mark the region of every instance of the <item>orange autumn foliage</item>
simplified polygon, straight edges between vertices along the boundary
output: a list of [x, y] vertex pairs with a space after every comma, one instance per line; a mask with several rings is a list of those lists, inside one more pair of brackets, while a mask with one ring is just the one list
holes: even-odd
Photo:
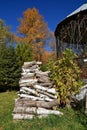
[[53, 60], [56, 56], [57, 55], [53, 52], [45, 51], [44, 49], [44, 52], [42, 56], [42, 62], [45, 63], [48, 61], [48, 60], [53, 58]]
[[49, 32], [49, 30], [47, 26], [47, 23], [45, 23], [43, 16], [39, 14], [38, 10], [35, 8], [31, 8], [33, 9], [28, 8], [23, 14], [23, 18], [21, 18], [19, 19], [20, 25], [18, 28], [18, 31], [20, 35], [21, 33], [20, 37], [16, 36], [15, 37], [15, 41], [19, 43], [26, 43], [26, 44], [31, 46], [33, 51], [33, 59], [37, 61], [41, 61], [40, 60], [42, 61], [43, 57], [42, 59], [45, 49], [44, 51], [44, 46], [45, 40], [47, 40]]
[[33, 49], [35, 53], [33, 55], [33, 59], [37, 61], [43, 61], [41, 62], [46, 63], [51, 57], [51, 59], [56, 57], [56, 56], [55, 52], [47, 51], [44, 49], [42, 44], [40, 42], [39, 44], [35, 46], [34, 44]]
[[20, 25], [18, 29], [18, 31], [21, 35], [22, 33], [22, 41], [24, 38], [24, 42], [25, 41], [28, 43], [37, 43], [38, 41], [42, 42], [40, 41], [44, 41], [44, 39], [46, 39], [48, 31], [47, 25], [44, 21], [43, 17], [39, 14], [38, 10], [34, 8], [32, 9], [28, 8], [23, 14], [23, 18], [21, 18], [19, 19]]

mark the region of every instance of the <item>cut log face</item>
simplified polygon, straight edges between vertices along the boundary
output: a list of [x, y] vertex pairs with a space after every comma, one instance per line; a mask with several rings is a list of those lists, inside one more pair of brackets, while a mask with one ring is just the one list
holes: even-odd
[[49, 115], [49, 114], [62, 115], [62, 113], [58, 111], [52, 110], [55, 105], [57, 108], [58, 104], [58, 101], [56, 96], [55, 95], [56, 93], [55, 88], [52, 87], [52, 84], [49, 77], [50, 72], [43, 72], [38, 69], [40, 69], [39, 65], [43, 64], [41, 62], [37, 62], [34, 61], [30, 62], [24, 62], [24, 64], [22, 68], [22, 72], [20, 82], [19, 80], [20, 90], [18, 93], [19, 98], [15, 100], [15, 105], [13, 113], [13, 119], [32, 119], [36, 116], [34, 115], [38, 115], [39, 118]]

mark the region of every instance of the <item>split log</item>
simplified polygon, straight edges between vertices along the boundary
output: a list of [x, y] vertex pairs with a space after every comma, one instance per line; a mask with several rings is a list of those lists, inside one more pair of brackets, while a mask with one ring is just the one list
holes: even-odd
[[44, 87], [50, 87], [51, 88], [52, 87], [52, 83], [51, 82], [49, 83], [38, 83], [36, 84]]
[[52, 94], [56, 94], [56, 92], [55, 88], [49, 88], [51, 89], [47, 89], [47, 93], [48, 92]]
[[31, 61], [33, 62], [24, 62], [24, 64], [22, 68], [25, 68], [26, 69], [36, 64], [36, 61]]
[[31, 83], [37, 83], [37, 79], [28, 79], [22, 80], [22, 78], [19, 82], [19, 84], [28, 83], [28, 84]]
[[23, 94], [19, 94], [17, 95], [21, 98], [26, 98], [34, 100], [38, 100], [43, 101], [44, 99], [45, 98], [36, 97], [31, 95]]
[[43, 101], [34, 101], [24, 98], [22, 99], [17, 99], [15, 102], [15, 107], [19, 106], [22, 107], [40, 107], [50, 109], [54, 107], [54, 106], [58, 106], [58, 100], [57, 99], [49, 102]]
[[[32, 88], [22, 87], [20, 90], [21, 94], [22, 92], [28, 94], [32, 94], [36, 96], [40, 96], [40, 92], [42, 95], [43, 93], [45, 97], [45, 94], [47, 96], [54, 99], [57, 98], [57, 97], [47, 92], [40, 90], [36, 89], [38, 90], [30, 89]], [[47, 89], [47, 91], [48, 91], [48, 90]]]
[[32, 66], [28, 69], [33, 70], [37, 68], [39, 69], [39, 68], [37, 64]]
[[50, 82], [49, 78], [45, 76], [40, 76], [39, 79], [36, 74], [36, 78], [38, 78], [38, 84], [39, 83], [50, 83]]
[[41, 65], [43, 63], [39, 61], [36, 62], [37, 65]]
[[24, 75], [26, 76], [22, 76], [20, 80], [24, 80], [35, 79], [35, 75]]
[[63, 113], [59, 111], [53, 110], [49, 110], [42, 108], [38, 108], [37, 110], [37, 114], [42, 115], [46, 115], [44, 114], [48, 115], [50, 114], [59, 115], [63, 115]]
[[22, 73], [26, 73], [30, 72], [30, 69], [28, 68], [26, 69], [22, 68]]
[[51, 98], [56, 99], [57, 97], [44, 91], [40, 90], [36, 90], [36, 91], [45, 95], [46, 95]]
[[20, 113], [19, 114], [21, 113], [28, 114], [36, 114], [37, 112], [37, 108], [35, 107], [15, 107], [13, 113], [14, 114]]
[[40, 93], [40, 97], [36, 97], [31, 95], [23, 94], [19, 94], [17, 95], [21, 98], [26, 98], [34, 100], [45, 101], [43, 100], [48, 101], [52, 101], [54, 100], [50, 98], [45, 96], [46, 95], [41, 95]]
[[43, 87], [39, 85], [35, 84], [37, 85], [32, 86], [36, 89], [42, 90], [45, 91], [46, 91], [50, 88], [44, 87]]
[[18, 85], [21, 87], [31, 87], [32, 89], [33, 86], [33, 84], [34, 86], [36, 82], [33, 83], [31, 82], [27, 83], [23, 83]]
[[39, 71], [35, 73], [37, 77], [38, 76], [41, 76], [39, 77], [43, 76], [47, 76], [48, 77], [50, 73], [49, 71], [44, 72], [40, 71]]
[[15, 120], [19, 119], [17, 120], [22, 119], [33, 119], [34, 117], [34, 115], [26, 114], [13, 114], [13, 118], [14, 120], [17, 119]]
[[63, 115], [63, 113], [59, 111], [55, 110], [50, 110], [43, 108], [38, 107], [40, 108], [33, 107], [31, 108], [22, 107], [18, 107], [16, 108], [15, 108], [13, 113], [15, 114], [16, 112], [16, 114], [19, 113], [20, 114], [21, 113], [28, 114], [37, 115], [35, 114], [42, 115], [47, 115], [52, 114], [59, 115]]
[[[13, 119], [16, 120], [28, 119], [32, 119], [36, 116], [35, 115], [25, 114], [13, 114]], [[44, 114], [46, 115], [38, 115], [38, 118], [47, 117], [49, 115]]]
[[37, 91], [37, 89], [41, 90], [46, 91], [49, 93], [54, 94], [56, 94], [56, 92], [55, 88], [51, 88], [45, 87], [39, 85], [35, 85], [33, 86]]
[[36, 96], [39, 96], [39, 94], [37, 93], [38, 92], [30, 88], [24, 87], [23, 87], [19, 90], [22, 92], [23, 91], [27, 94], [32, 94]]
[[34, 73], [39, 71], [40, 68], [37, 68], [29, 71], [32, 73], [34, 72]]

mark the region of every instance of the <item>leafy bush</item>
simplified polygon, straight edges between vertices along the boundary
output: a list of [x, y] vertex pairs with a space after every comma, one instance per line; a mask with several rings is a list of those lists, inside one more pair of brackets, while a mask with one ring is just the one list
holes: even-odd
[[70, 105], [71, 95], [71, 94], [75, 94], [74, 95], [78, 93], [82, 85], [82, 83], [80, 79], [80, 70], [79, 68], [73, 59], [77, 56], [73, 53], [74, 52], [68, 49], [66, 49], [63, 53], [63, 54], [62, 58], [61, 58], [54, 62], [55, 61], [50, 61], [48, 64], [48, 68], [51, 72], [51, 73], [50, 77], [53, 83], [54, 85], [55, 83], [57, 97], [58, 97], [59, 104], [62, 105], [60, 104]]

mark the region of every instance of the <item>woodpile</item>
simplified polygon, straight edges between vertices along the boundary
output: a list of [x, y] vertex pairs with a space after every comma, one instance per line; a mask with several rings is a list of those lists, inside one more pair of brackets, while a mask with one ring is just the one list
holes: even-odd
[[33, 61], [31, 62], [24, 62], [24, 65], [22, 67], [22, 71], [21, 78], [19, 82], [20, 87], [20, 91], [18, 93], [18, 99], [15, 99], [15, 105], [13, 113], [13, 119], [31, 119], [35, 117], [37, 115], [39, 117], [43, 117], [49, 115], [49, 114], [62, 115], [63, 113], [59, 111], [55, 110], [54, 111], [54, 107], [58, 106], [58, 101], [56, 96], [55, 95], [55, 89], [53, 86], [52, 88], [52, 84], [49, 78], [49, 76], [50, 72], [42, 72], [40, 69], [41, 62], [37, 62]]

